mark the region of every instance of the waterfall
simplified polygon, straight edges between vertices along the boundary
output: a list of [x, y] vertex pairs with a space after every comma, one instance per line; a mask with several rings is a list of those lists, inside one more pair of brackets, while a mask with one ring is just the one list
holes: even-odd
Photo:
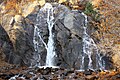
[[47, 51], [46, 62], [46, 66], [53, 66], [54, 64], [55, 51], [54, 48], [54, 43], [52, 29], [54, 24], [53, 20], [54, 20], [53, 12], [53, 8], [51, 4], [46, 3], [45, 6], [47, 10], [47, 15], [48, 13], [47, 17], [47, 21], [49, 32], [49, 37], [47, 45]]
[[87, 26], [88, 20], [87, 22], [87, 17], [84, 13], [80, 13], [84, 16], [85, 20], [83, 28], [83, 49], [82, 60], [80, 68], [80, 70], [84, 70], [85, 68], [84, 64], [85, 66], [85, 62], [84, 62], [85, 60], [85, 56], [88, 56], [88, 60], [89, 59], [87, 68], [90, 69], [94, 70], [93, 63], [94, 65], [93, 61], [92, 56], [94, 54], [96, 54], [96, 69], [105, 69], [105, 66], [103, 65], [106, 65], [102, 62], [105, 62], [101, 59], [103, 58], [101, 57], [99, 52], [97, 46], [94, 41], [87, 33]]
[[[44, 7], [40, 9], [40, 10], [38, 14], [37, 15], [37, 22], [39, 22], [35, 25], [34, 32], [34, 36], [33, 40], [35, 52], [36, 52], [35, 55], [37, 63], [39, 63], [39, 64], [36, 65], [41, 66], [40, 63], [40, 55], [38, 52], [40, 44], [41, 41], [45, 47], [47, 51], [46, 62], [45, 66], [54, 66], [54, 57], [56, 56], [54, 48], [54, 42], [53, 38], [54, 36], [52, 32], [53, 27], [54, 23], [53, 8], [51, 4], [47, 3], [46, 3]], [[41, 18], [41, 15], [39, 13], [42, 12], [42, 11], [47, 13], [48, 14], [44, 17], [47, 17], [46, 20], [48, 28], [49, 33], [48, 42], [49, 43], [45, 43], [41, 36], [40, 30], [38, 26], [40, 25], [39, 18]]]
[[[34, 54], [34, 58], [36, 62], [36, 66], [37, 66], [54, 67], [55, 65], [55, 59], [56, 55], [54, 43], [54, 38], [53, 40], [54, 36], [53, 29], [55, 23], [58, 19], [62, 19], [60, 18], [59, 18], [62, 14], [62, 18], [64, 13], [65, 12], [60, 12], [61, 15], [57, 16], [56, 17], [56, 13], [54, 13], [57, 7], [53, 7], [50, 3], [46, 3], [39, 11], [37, 15], [35, 27], [34, 25], [34, 35], [33, 40], [35, 53]], [[80, 64], [80, 70], [91, 69], [93, 70], [98, 69], [105, 69], [105, 62], [103, 61], [101, 56], [98, 50], [97, 46], [94, 41], [87, 32], [87, 22], [88, 24], [87, 16], [83, 13], [80, 14], [83, 16], [84, 16], [84, 26], [80, 26], [83, 28], [82, 44], [83, 42], [82, 49], [82, 53], [79, 55], [81, 56], [80, 59], [81, 60], [80, 62], [81, 66]], [[45, 48], [47, 53], [45, 58], [46, 58], [44, 62], [44, 64], [40, 64], [43, 56], [41, 56], [41, 55], [40, 49], [44, 48]], [[48, 34], [50, 35], [47, 36], [47, 41], [43, 41], [46, 39], [44, 36], [44, 35]], [[33, 61], [32, 64], [35, 64]], [[41, 45], [42, 47], [42, 48], [40, 47]], [[45, 31], [47, 32], [44, 32]]]
[[[40, 59], [40, 55], [38, 54], [39, 44], [39, 38], [38, 40], [39, 36], [38, 38], [39, 34], [39, 29], [36, 25], [34, 28], [34, 34], [33, 38], [34, 48], [35, 51], [33, 56], [36, 62], [35, 66], [39, 66], [40, 66], [40, 62], [39, 64]], [[35, 63], [33, 62], [31, 62], [31, 66], [34, 66], [33, 64]]]

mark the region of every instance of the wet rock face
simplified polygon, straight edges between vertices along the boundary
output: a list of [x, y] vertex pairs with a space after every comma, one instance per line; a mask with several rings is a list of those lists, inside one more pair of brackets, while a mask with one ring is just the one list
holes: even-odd
[[[2, 45], [3, 47], [3, 42], [4, 40], [5, 42], [5, 48], [0, 48], [3, 49], [4, 49], [5, 52], [4, 53], [6, 57], [10, 57], [10, 58], [6, 60], [10, 60], [10, 62], [15, 64], [26, 65], [30, 66], [31, 64], [32, 63], [36, 64], [36, 60], [34, 54], [35, 54], [33, 42], [34, 30], [36, 23], [40, 23], [38, 24], [37, 24], [40, 31], [41, 36], [45, 43], [49, 42], [48, 41], [49, 32], [48, 30], [46, 18], [47, 17], [43, 17], [46, 16], [45, 12], [41, 12], [37, 11], [36, 12], [30, 13], [28, 16], [24, 17], [21, 15], [16, 15], [14, 16], [9, 14], [5, 14], [3, 17], [2, 21], [2, 25], [1, 29], [5, 30], [4, 31], [2, 34], [5, 33], [7, 37], [7, 39], [3, 40], [2, 37], [2, 35], [0, 33], [0, 46]], [[80, 69], [80, 67], [82, 59], [81, 60], [82, 54], [82, 50], [83, 44], [82, 39], [83, 31], [83, 27], [85, 24], [85, 19], [83, 15], [82, 15], [80, 11], [73, 11], [69, 9], [65, 6], [57, 4], [53, 4], [54, 9], [54, 13], [55, 23], [53, 29], [54, 41], [55, 51], [57, 55], [56, 59], [55, 60], [55, 65], [58, 66], [66, 68], [71, 68]], [[44, 66], [46, 61], [46, 50], [44, 45], [41, 40], [39, 43], [40, 43], [38, 53], [41, 57], [40, 58], [40, 64]], [[42, 15], [40, 18], [38, 21], [36, 20], [37, 16], [38, 15]], [[89, 29], [88, 33], [91, 32]], [[6, 46], [7, 44], [11, 46]], [[86, 59], [87, 61], [88, 63], [88, 59]], [[39, 13], [41, 14], [38, 14]], [[0, 30], [1, 31], [3, 30]], [[9, 48], [6, 48], [7, 47]]]
[[64, 17], [64, 18], [57, 21], [55, 25], [56, 37], [56, 43], [57, 41], [56, 45], [58, 56], [61, 59], [57, 62], [61, 62], [61, 66], [63, 66], [67, 68], [71, 68], [72, 67], [78, 69], [79, 69], [80, 65], [80, 56], [82, 52], [82, 27], [84, 23], [84, 17], [77, 11], [69, 11], [71, 12], [67, 12]]
[[[79, 69], [80, 65], [80, 61], [81, 57], [80, 56], [82, 52], [82, 37], [84, 21], [84, 17], [81, 13], [80, 11], [72, 11], [70, 10], [66, 7], [62, 5], [57, 4], [53, 4], [54, 10], [54, 18], [55, 23], [53, 28], [54, 42], [55, 49], [57, 56], [55, 60], [55, 65], [58, 66], [66, 68], [73, 68], [71, 67], [78, 69]], [[37, 22], [37, 26], [40, 30], [40, 34], [45, 43], [49, 42], [48, 41], [48, 38], [49, 34], [47, 24], [47, 16], [46, 16], [47, 14], [43, 11], [39, 11], [39, 14], [38, 12], [37, 16], [41, 15], [43, 16], [37, 17], [37, 21], [35, 22], [36, 21], [32, 18], [35, 18], [36, 14], [30, 15], [29, 14], [28, 18], [31, 18], [32, 22], [34, 22], [35, 25]], [[42, 44], [42, 41], [38, 43], [42, 46], [39, 46], [39, 50], [38, 53], [40, 54], [41, 58], [41, 65], [44, 65], [45, 63], [46, 50], [43, 43]]]

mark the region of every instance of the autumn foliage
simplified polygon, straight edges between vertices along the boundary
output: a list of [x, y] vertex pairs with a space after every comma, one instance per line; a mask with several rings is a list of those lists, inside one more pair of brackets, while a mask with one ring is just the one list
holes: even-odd
[[103, 35], [107, 38], [111, 39], [111, 42], [113, 39], [114, 43], [113, 41], [114, 44], [119, 44], [119, 42], [120, 36], [119, 38], [120, 24], [119, 26], [120, 22], [119, 24], [120, 17], [119, 19], [120, 15], [119, 14], [120, 10], [120, 6], [119, 5], [120, 1], [118, 0], [119, 1], [109, 0], [110, 1], [107, 0], [103, 1], [102, 1], [99, 7], [100, 9], [100, 13], [104, 16], [101, 20], [101, 23], [99, 27], [100, 28], [100, 32], [104, 33], [102, 32], [106, 33]]
[[10, 0], [6, 2], [6, 7], [5, 5], [6, 10], [17, 10], [15, 11], [20, 10], [18, 8], [18, 4], [17, 0]]
[[27, 4], [28, 2], [32, 2], [36, 0], [7, 0], [6, 3], [5, 9], [9, 11], [7, 12], [11, 12], [11, 10], [14, 10], [15, 13], [20, 13], [21, 10], [23, 5]]

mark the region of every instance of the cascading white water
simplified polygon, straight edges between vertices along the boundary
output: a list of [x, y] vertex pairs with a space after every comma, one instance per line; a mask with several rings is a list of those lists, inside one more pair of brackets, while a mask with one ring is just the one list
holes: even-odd
[[[39, 44], [40, 46], [39, 42], [41, 39], [41, 41], [44, 45], [47, 51], [46, 61], [46, 65], [44, 66], [54, 66], [54, 58], [56, 55], [55, 56], [54, 44], [53, 35], [52, 31], [54, 23], [53, 8], [51, 4], [50, 3], [46, 3], [44, 7], [40, 9], [40, 13], [42, 11], [47, 12], [47, 17], [46, 15], [47, 19], [47, 23], [49, 32], [48, 43], [46, 44], [42, 38], [40, 33], [40, 29], [38, 27], [39, 23], [35, 25], [34, 32], [34, 36], [33, 40], [35, 52], [36, 52], [36, 56], [35, 57], [39, 56], [39, 58], [37, 58], [36, 62], [37, 60], [40, 64], [40, 54], [37, 53], [39, 49]], [[38, 17], [37, 15], [38, 18], [37, 19], [40, 17], [38, 13]], [[38, 22], [40, 21], [38, 20], [37, 20]], [[41, 64], [37, 65], [40, 66], [40, 65]]]
[[[37, 65], [37, 66], [41, 66], [40, 62], [41, 58], [39, 50], [39, 46], [41, 45], [40, 43], [41, 41], [42, 45], [44, 45], [46, 50], [47, 50], [46, 61], [45, 66], [54, 66], [54, 61], [56, 56], [54, 45], [54, 39], [53, 41], [54, 36], [52, 31], [53, 29], [54, 24], [57, 19], [54, 19], [54, 12], [55, 8], [49, 3], [46, 3], [44, 7], [40, 9], [39, 13], [37, 15], [37, 22], [34, 29], [34, 36], [33, 40], [35, 52], [35, 55], [34, 56], [38, 64]], [[87, 59], [89, 59], [88, 63], [87, 68], [92, 69], [105, 69], [105, 66], [103, 64], [104, 61], [103, 61], [101, 56], [100, 55], [97, 47], [94, 41], [87, 33], [87, 25], [88, 21], [87, 20], [87, 16], [83, 13], [81, 13], [84, 17], [85, 20], [83, 21], [85, 22], [83, 28], [83, 51], [81, 59], [81, 63], [80, 70], [84, 70], [85, 68], [85, 60], [87, 55]], [[44, 41], [42, 38], [40, 27], [43, 27], [43, 23], [45, 23], [45, 26], [47, 22], [47, 27], [49, 35], [48, 37], [48, 41], [47, 43], [45, 42]], [[96, 56], [96, 60], [95, 58], [96, 61], [95, 64], [94, 62], [92, 58], [93, 54], [97, 55]], [[93, 62], [95, 65], [96, 62], [95, 68], [93, 64]], [[42, 23], [42, 24], [40, 23], [41, 21]]]
[[[81, 64], [82, 63], [80, 67], [80, 70], [84, 70], [85, 65], [84, 67], [85, 61], [84, 63], [85, 59], [86, 54], [87, 55], [89, 60], [88, 65], [88, 69], [92, 69], [93, 71], [93, 63], [92, 56], [95, 51], [96, 56], [97, 54], [96, 59], [96, 69], [105, 69], [102, 63], [102, 58], [98, 52], [98, 49], [94, 41], [87, 33], [87, 25], [88, 21], [87, 20], [87, 16], [83, 13], [81, 13], [84, 17], [85, 18], [85, 22], [83, 28], [83, 49], [82, 60]], [[94, 52], [92, 51], [95, 50]]]
[[45, 8], [47, 11], [47, 15], [48, 13], [47, 17], [47, 21], [49, 32], [49, 36], [47, 46], [47, 51], [46, 62], [46, 66], [53, 66], [54, 64], [55, 51], [54, 48], [54, 42], [53, 37], [52, 30], [54, 23], [53, 19], [54, 20], [53, 12], [53, 8], [51, 4], [47, 3], [45, 4]]
[[[40, 59], [40, 55], [38, 54], [39, 44], [39, 38], [38, 40], [39, 36], [39, 29], [36, 25], [34, 28], [34, 34], [33, 38], [34, 48], [35, 51], [33, 57], [36, 62], [37, 63], [31, 62], [31, 68], [33, 66], [40, 66], [40, 62], [39, 64]], [[36, 65], [34, 65], [34, 64], [35, 64]]]

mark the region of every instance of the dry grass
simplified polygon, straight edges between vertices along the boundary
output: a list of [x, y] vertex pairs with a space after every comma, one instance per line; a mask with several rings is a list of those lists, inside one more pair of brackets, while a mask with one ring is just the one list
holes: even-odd
[[[102, 16], [101, 17], [100, 21], [94, 26], [97, 26], [98, 30], [92, 35], [97, 38], [98, 38], [100, 44], [98, 44], [98, 45], [102, 52], [103, 49], [103, 52], [106, 51], [104, 52], [109, 53], [111, 51], [114, 53], [119, 53], [120, 49], [120, 48], [115, 47], [118, 46], [120, 46], [120, 7], [119, 3], [120, 5], [120, 0], [101, 0], [100, 4], [96, 7]], [[94, 22], [93, 24], [95, 24]]]
[[22, 6], [23, 6], [29, 2], [32, 2], [36, 0], [7, 0], [6, 3], [5, 10], [6, 8], [7, 13], [9, 13], [13, 14], [11, 13], [16, 14], [21, 14]]

